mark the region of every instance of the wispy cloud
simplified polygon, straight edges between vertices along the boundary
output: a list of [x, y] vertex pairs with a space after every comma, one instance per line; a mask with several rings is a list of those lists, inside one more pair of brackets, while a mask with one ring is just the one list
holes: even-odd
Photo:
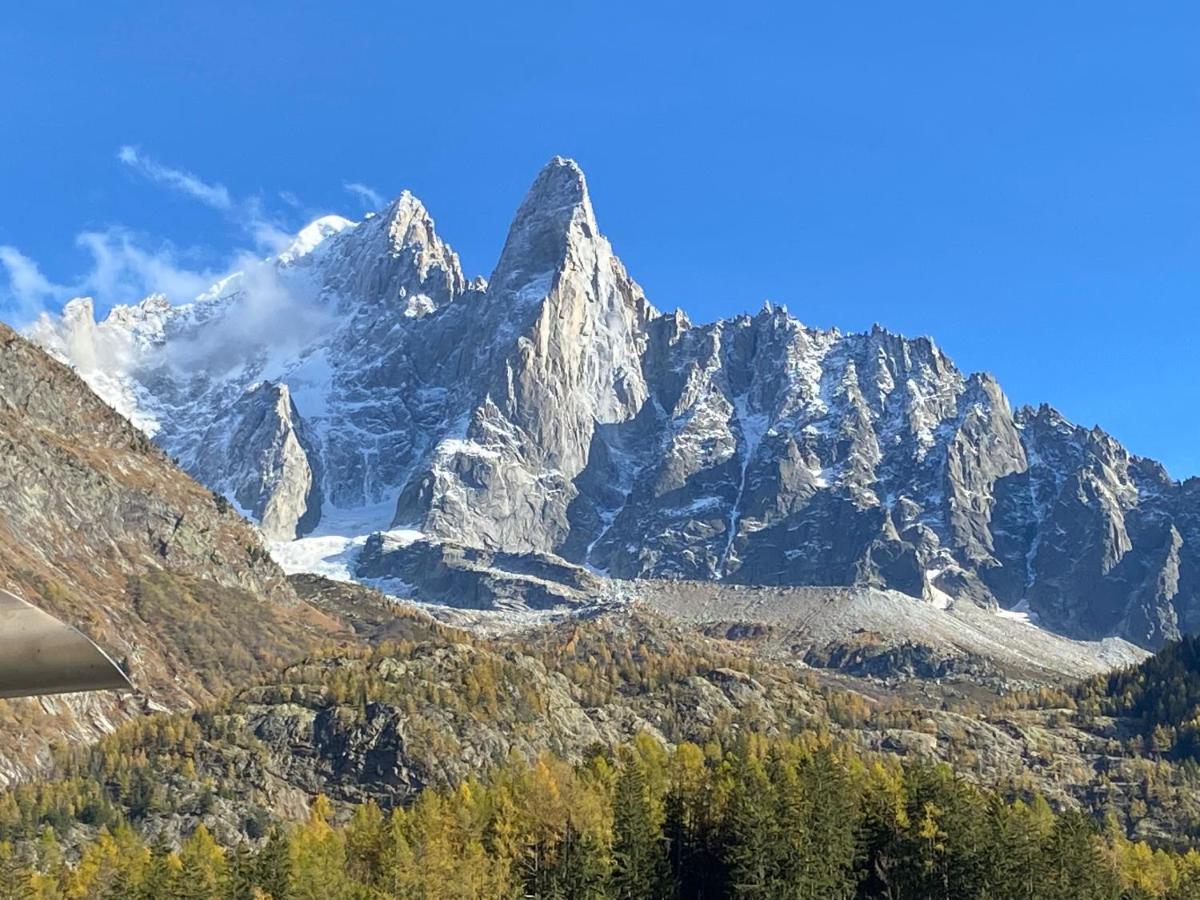
[[137, 301], [153, 293], [161, 293], [178, 301], [191, 299], [210, 287], [223, 270], [195, 269], [182, 264], [173, 245], [167, 242], [152, 242], [124, 228], [112, 228], [102, 231], [87, 231], [77, 236], [76, 244], [88, 252], [92, 259], [91, 267], [81, 283], [72, 290], [73, 295], [87, 294], [94, 297], [103, 306]]
[[117, 159], [148, 179], [185, 194], [215, 209], [226, 211], [231, 210], [234, 204], [226, 187], [219, 183], [207, 183], [195, 175], [184, 170], [165, 165], [144, 154], [133, 145], [123, 145], [118, 149]]
[[[287, 292], [272, 283], [267, 273], [250, 274], [265, 257], [273, 256], [293, 241], [295, 231], [269, 208], [261, 196], [237, 197], [222, 183], [206, 180], [188, 170], [162, 163], [132, 144], [120, 146], [115, 156], [120, 163], [148, 182], [191, 199], [219, 212], [246, 235], [251, 246], [234, 248], [224, 257], [225, 264], [214, 268], [194, 264], [171, 243], [120, 226], [78, 233], [74, 242], [91, 258], [83, 274], [67, 283], [59, 283], [46, 276], [36, 262], [11, 245], [0, 245], [0, 317], [19, 327], [27, 326], [43, 312], [57, 309], [71, 297], [91, 296], [100, 313], [115, 305], [135, 303], [153, 293], [163, 293], [175, 303], [190, 301], [231, 271], [244, 271], [249, 298], [246, 302], [273, 315], [285, 306], [279, 301]], [[348, 191], [379, 206], [379, 195], [363, 184], [346, 185]], [[279, 195], [279, 201], [294, 208], [291, 215], [307, 209], [298, 198], [287, 192]]]
[[60, 302], [70, 295], [71, 288], [53, 283], [43, 275], [35, 261], [26, 256], [13, 246], [0, 245], [0, 264], [7, 278], [7, 286], [0, 289], [0, 311], [6, 312], [6, 317], [18, 322], [27, 321], [49, 305]]
[[11, 246], [0, 246], [0, 316], [18, 327], [26, 325], [44, 311], [56, 308], [71, 297], [91, 296], [101, 309], [122, 303], [136, 302], [153, 293], [162, 293], [176, 300], [190, 300], [211, 286], [225, 270], [198, 269], [182, 264], [173, 246], [165, 242], [154, 242], [123, 228], [116, 227], [100, 231], [87, 231], [77, 235], [75, 243], [91, 257], [87, 271], [78, 279], [66, 284], [55, 283], [42, 273], [36, 262]]
[[258, 250], [273, 253], [280, 251], [291, 241], [291, 232], [278, 217], [269, 211], [261, 197], [254, 195], [243, 198], [236, 197], [220, 182], [207, 182], [189, 171], [161, 163], [134, 146], [126, 144], [120, 147], [116, 155], [118, 160], [148, 180], [185, 195], [225, 214], [227, 218], [252, 238]]
[[384, 199], [377, 191], [366, 185], [359, 182], [344, 182], [343, 187], [349, 193], [362, 201], [368, 211], [374, 211], [380, 209], [384, 204]]

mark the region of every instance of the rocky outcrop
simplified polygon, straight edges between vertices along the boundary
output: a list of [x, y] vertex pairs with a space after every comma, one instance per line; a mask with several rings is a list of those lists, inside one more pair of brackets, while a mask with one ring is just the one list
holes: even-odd
[[215, 489], [233, 498], [244, 511], [259, 522], [265, 536], [273, 540], [290, 540], [311, 531], [319, 519], [321, 507], [321, 482], [320, 457], [314, 440], [298, 414], [286, 384], [260, 383], [249, 388], [228, 411], [229, 422], [236, 423], [217, 431], [214, 442], [203, 447], [196, 464], [204, 471], [212, 473], [209, 480]]
[[461, 419], [462, 431], [453, 430], [435, 445], [429, 461], [401, 495], [394, 524], [414, 523], [432, 533], [477, 546], [514, 551], [550, 551], [562, 545], [571, 533], [570, 506], [579, 493], [574, 481], [588, 465], [595, 428], [633, 419], [648, 395], [641, 364], [646, 324], [655, 313], [599, 233], [582, 173], [573, 162], [556, 158], [542, 171], [517, 212], [499, 262], [484, 294], [470, 340], [480, 351], [480, 397]]
[[1195, 614], [1198, 596], [1181, 590], [1181, 580], [1200, 563], [1200, 544], [1186, 541], [1180, 529], [1189, 530], [1194, 517], [1188, 487], [1172, 481], [1159, 464], [1132, 456], [1119, 443], [1098, 428], [1089, 430], [1070, 424], [1051, 407], [1019, 411], [1018, 420], [1030, 467], [999, 484], [993, 526], [1000, 565], [985, 576], [1002, 603], [1024, 599], [1045, 622], [1085, 635], [1122, 634], [1147, 646], [1156, 646], [1181, 634], [1181, 623]]
[[516, 553], [489, 550], [441, 541], [398, 539], [377, 532], [368, 538], [357, 563], [357, 575], [366, 580], [398, 581], [410, 589], [417, 588], [423, 600], [471, 609], [548, 609], [580, 606], [603, 595], [603, 581], [582, 567], [571, 565], [552, 555], [532, 552]]

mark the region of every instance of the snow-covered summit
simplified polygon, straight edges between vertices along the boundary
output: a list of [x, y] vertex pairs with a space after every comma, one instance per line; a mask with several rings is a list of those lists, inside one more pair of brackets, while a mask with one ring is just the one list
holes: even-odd
[[277, 257], [280, 264], [289, 264], [312, 252], [327, 239], [348, 229], [355, 227], [356, 223], [337, 215], [327, 215], [317, 219], [299, 231], [295, 237]]

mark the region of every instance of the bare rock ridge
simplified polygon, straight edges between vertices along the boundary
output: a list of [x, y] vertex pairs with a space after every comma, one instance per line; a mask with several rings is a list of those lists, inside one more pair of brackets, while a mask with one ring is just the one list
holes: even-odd
[[[777, 306], [704, 325], [653, 308], [599, 231], [583, 174], [574, 162], [556, 157], [541, 171], [519, 208], [491, 279], [469, 281], [423, 205], [408, 193], [358, 225], [329, 217], [306, 229], [287, 252], [256, 270], [233, 275], [193, 302], [175, 307], [158, 298], [115, 309], [99, 324], [78, 304], [30, 331], [49, 350], [74, 362], [96, 390], [146, 430], [195, 477], [233, 499], [276, 540], [339, 529], [374, 512], [371, 530], [420, 531], [420, 538], [370, 556], [370, 576], [409, 580], [429, 565], [444, 576], [447, 556], [429, 550], [438, 542], [491, 555], [548, 554], [615, 578], [664, 577], [768, 585], [856, 585], [892, 589], [932, 602], [1028, 608], [1043, 624], [1078, 637], [1121, 636], [1150, 647], [1200, 626], [1200, 486], [1173, 481], [1159, 464], [1132, 456], [1106, 433], [1069, 424], [1050, 407], [1014, 411], [991, 375], [961, 373], [930, 339], [907, 339], [878, 327], [862, 335], [810, 328]], [[286, 316], [268, 302], [285, 296]]]
[[226, 441], [217, 441], [203, 448], [200, 464], [215, 472], [226, 466], [229, 474], [220, 486], [259, 522], [265, 535], [270, 538], [287, 539], [307, 530], [319, 519], [321, 501], [319, 469], [320, 459], [292, 401], [287, 385], [264, 382], [250, 388], [238, 398], [233, 413], [238, 424]]

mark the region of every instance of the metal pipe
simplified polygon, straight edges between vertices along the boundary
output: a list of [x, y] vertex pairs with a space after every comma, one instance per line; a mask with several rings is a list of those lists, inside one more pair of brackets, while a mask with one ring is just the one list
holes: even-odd
[[133, 687], [119, 666], [85, 635], [8, 591], [0, 590], [0, 698], [6, 698], [100, 690], [129, 690]]

